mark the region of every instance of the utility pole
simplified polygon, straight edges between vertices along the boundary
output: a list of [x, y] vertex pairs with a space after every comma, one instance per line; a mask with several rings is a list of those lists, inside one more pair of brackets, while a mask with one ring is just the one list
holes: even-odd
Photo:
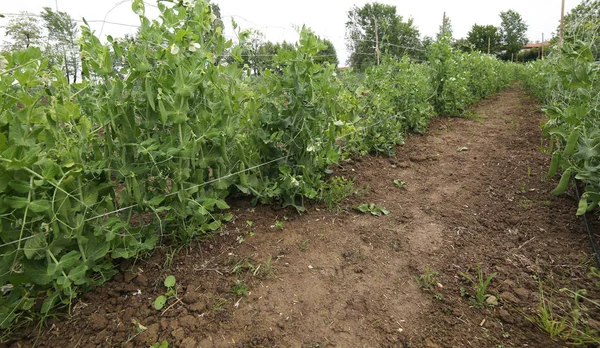
[[561, 46], [563, 42], [564, 30], [564, 16], [565, 0], [562, 0], [561, 15], [560, 34], [560, 44]]
[[488, 50], [487, 52], [489, 56], [490, 53], [491, 43], [491, 39], [492, 38], [488, 37]]
[[377, 61], [377, 65], [380, 65], [380, 53], [378, 35], [378, 23], [376, 17], [375, 20], [375, 25], [376, 43], [376, 49]]

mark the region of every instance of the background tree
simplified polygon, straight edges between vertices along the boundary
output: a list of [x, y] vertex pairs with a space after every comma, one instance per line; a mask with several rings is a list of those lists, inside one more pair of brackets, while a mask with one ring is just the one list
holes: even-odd
[[404, 22], [402, 16], [396, 15], [396, 7], [375, 2], [367, 4], [360, 8], [355, 6], [348, 13], [348, 21], [346, 25], [347, 46], [350, 53], [348, 63], [353, 67], [359, 70], [363, 70], [369, 66], [377, 64], [375, 22], [377, 22], [377, 33], [379, 40], [380, 53], [399, 58], [406, 54], [413, 57], [417, 55], [420, 44], [419, 37], [419, 32], [414, 26], [412, 18]]
[[474, 50], [484, 53], [488, 53], [488, 39], [490, 44], [490, 54], [494, 54], [498, 53], [501, 49], [502, 45], [502, 37], [500, 29], [492, 25], [482, 25], [474, 24], [472, 28], [467, 35], [466, 41], [472, 46]]
[[513, 55], [516, 56], [528, 41], [526, 34], [528, 27], [522, 18], [520, 14], [513, 10], [510, 10], [500, 13], [501, 21], [502, 43], [506, 51], [505, 58], [508, 61]]
[[44, 37], [42, 28], [37, 18], [23, 11], [21, 15], [11, 18], [5, 28], [5, 36], [11, 40], [4, 42], [5, 49], [9, 51], [21, 50], [26, 49], [32, 46], [36, 46], [38, 47], [42, 45]]
[[461, 38], [452, 43], [452, 44], [454, 48], [464, 52], [471, 52], [474, 50], [474, 46], [471, 44], [469, 42], [466, 38]]
[[251, 30], [248, 38], [243, 46], [243, 50], [241, 56], [243, 60], [243, 64], [248, 65], [251, 71], [255, 75], [259, 75], [262, 70], [264, 70], [264, 60], [260, 58], [264, 58], [259, 49], [265, 44], [265, 37], [263, 33], [257, 30]]
[[326, 62], [335, 66], [339, 65], [339, 62], [334, 44], [329, 40], [326, 39], [323, 41], [327, 48], [320, 50], [315, 58], [315, 62], [322, 64]]
[[55, 12], [50, 7], [44, 7], [44, 11], [42, 11], [40, 15], [43, 20], [48, 33], [49, 45], [54, 46], [55, 50], [61, 54], [62, 58], [59, 62], [63, 67], [67, 80], [72, 83], [77, 83], [77, 73], [80, 59], [79, 54], [78, 40], [79, 32], [77, 23], [68, 13], [59, 11]]

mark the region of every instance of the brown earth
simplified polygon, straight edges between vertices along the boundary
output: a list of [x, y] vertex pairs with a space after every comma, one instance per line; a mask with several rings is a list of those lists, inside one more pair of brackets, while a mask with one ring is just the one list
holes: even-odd
[[[538, 105], [516, 86], [472, 107], [477, 119], [436, 118], [424, 135], [410, 136], [394, 158], [368, 156], [349, 161], [339, 168], [336, 174], [355, 179], [360, 193], [341, 203], [347, 212], [331, 213], [322, 205], [310, 206], [305, 215], [266, 206], [252, 207], [245, 200], [232, 203], [235, 220], [221, 234], [175, 251], [164, 247], [149, 258], [122, 266], [127, 271], [76, 301], [68, 318], [49, 320], [42, 331], [31, 329], [16, 333], [23, 339], [6, 343], [15, 347], [86, 347], [107, 346], [146, 347], [165, 340], [173, 347], [562, 347], [566, 343], [555, 340], [526, 319], [535, 317], [543, 283], [544, 295], [555, 303], [554, 312], [561, 313], [569, 296], [559, 288], [588, 289], [587, 298], [600, 299], [600, 293], [586, 275], [593, 263], [582, 220], [575, 216], [576, 202], [573, 191], [556, 198], [548, 193], [556, 186], [556, 179], [544, 180], [551, 156], [541, 151], [546, 145], [540, 133], [543, 117]], [[476, 277], [479, 264], [485, 277], [497, 273], [486, 292], [497, 298], [498, 304], [478, 308], [463, 293], [475, 294], [471, 285], [460, 273]], [[161, 312], [152, 307], [155, 298], [166, 291], [161, 282], [172, 273], [177, 279], [177, 299], [172, 298]], [[374, 203], [391, 211], [390, 215], [378, 217], [359, 213], [351, 208], [363, 203]], [[426, 267], [438, 273], [432, 289], [420, 289], [415, 278], [425, 273]], [[395, 187], [394, 178], [406, 182], [406, 189]], [[589, 304], [590, 316], [600, 318], [600, 313]], [[275, 227], [275, 221], [283, 221], [283, 228]], [[589, 321], [591, 328], [599, 325], [597, 321]], [[594, 217], [595, 231], [600, 228]]]

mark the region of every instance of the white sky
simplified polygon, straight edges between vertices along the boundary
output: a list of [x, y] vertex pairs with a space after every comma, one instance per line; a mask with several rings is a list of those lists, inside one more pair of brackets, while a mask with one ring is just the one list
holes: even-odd
[[[225, 24], [229, 24], [232, 17], [242, 28], [253, 28], [261, 30], [268, 40], [294, 42], [298, 39], [293, 25], [306, 25], [322, 37], [332, 41], [337, 50], [341, 65], [345, 65], [348, 54], [346, 50], [344, 37], [347, 12], [355, 5], [361, 6], [372, 1], [360, 0], [339, 0], [335, 1], [319, 0], [286, 1], [282, 0], [214, 0], [220, 7]], [[496, 26], [500, 25], [499, 12], [511, 9], [519, 12], [529, 27], [528, 36], [531, 41], [541, 41], [543, 32], [545, 40], [555, 31], [560, 19], [561, 0], [402, 0], [391, 1], [381, 0], [379, 2], [396, 6], [398, 14], [406, 18], [412, 17], [422, 36], [435, 36], [442, 21], [444, 11], [451, 20], [455, 38], [464, 38], [474, 23], [484, 25], [491, 24]], [[0, 13], [18, 13], [22, 11], [39, 13], [45, 6], [67, 12], [75, 19], [84, 18], [89, 21], [101, 21], [106, 17], [106, 21], [136, 26], [138, 22], [137, 16], [132, 13], [129, 0], [0, 0]], [[103, 38], [108, 34], [116, 37], [135, 32], [135, 28], [119, 25], [105, 24], [102, 33]], [[565, 12], [566, 14], [582, 0], [566, 0]], [[90, 22], [91, 28], [99, 34], [103, 23]], [[147, 5], [147, 15], [157, 12]], [[0, 18], [0, 25], [5, 25], [8, 20]], [[4, 38], [4, 30], [0, 28], [0, 37]], [[230, 30], [225, 35], [234, 35]], [[152, 4], [155, 0], [145, 0]], [[122, 3], [111, 11], [118, 3]]]

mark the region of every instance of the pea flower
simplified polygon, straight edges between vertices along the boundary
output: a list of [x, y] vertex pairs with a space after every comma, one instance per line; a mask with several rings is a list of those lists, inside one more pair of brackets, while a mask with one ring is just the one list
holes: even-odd
[[179, 47], [174, 44], [172, 45], [170, 50], [171, 54], [175, 55], [179, 53], [180, 50]]
[[193, 42], [195, 43], [190, 44], [190, 45], [188, 49], [191, 52], [196, 52], [199, 47], [200, 49], [200, 44]]
[[8, 63], [7, 59], [3, 56], [0, 56], [0, 70], [4, 70], [8, 64]]

